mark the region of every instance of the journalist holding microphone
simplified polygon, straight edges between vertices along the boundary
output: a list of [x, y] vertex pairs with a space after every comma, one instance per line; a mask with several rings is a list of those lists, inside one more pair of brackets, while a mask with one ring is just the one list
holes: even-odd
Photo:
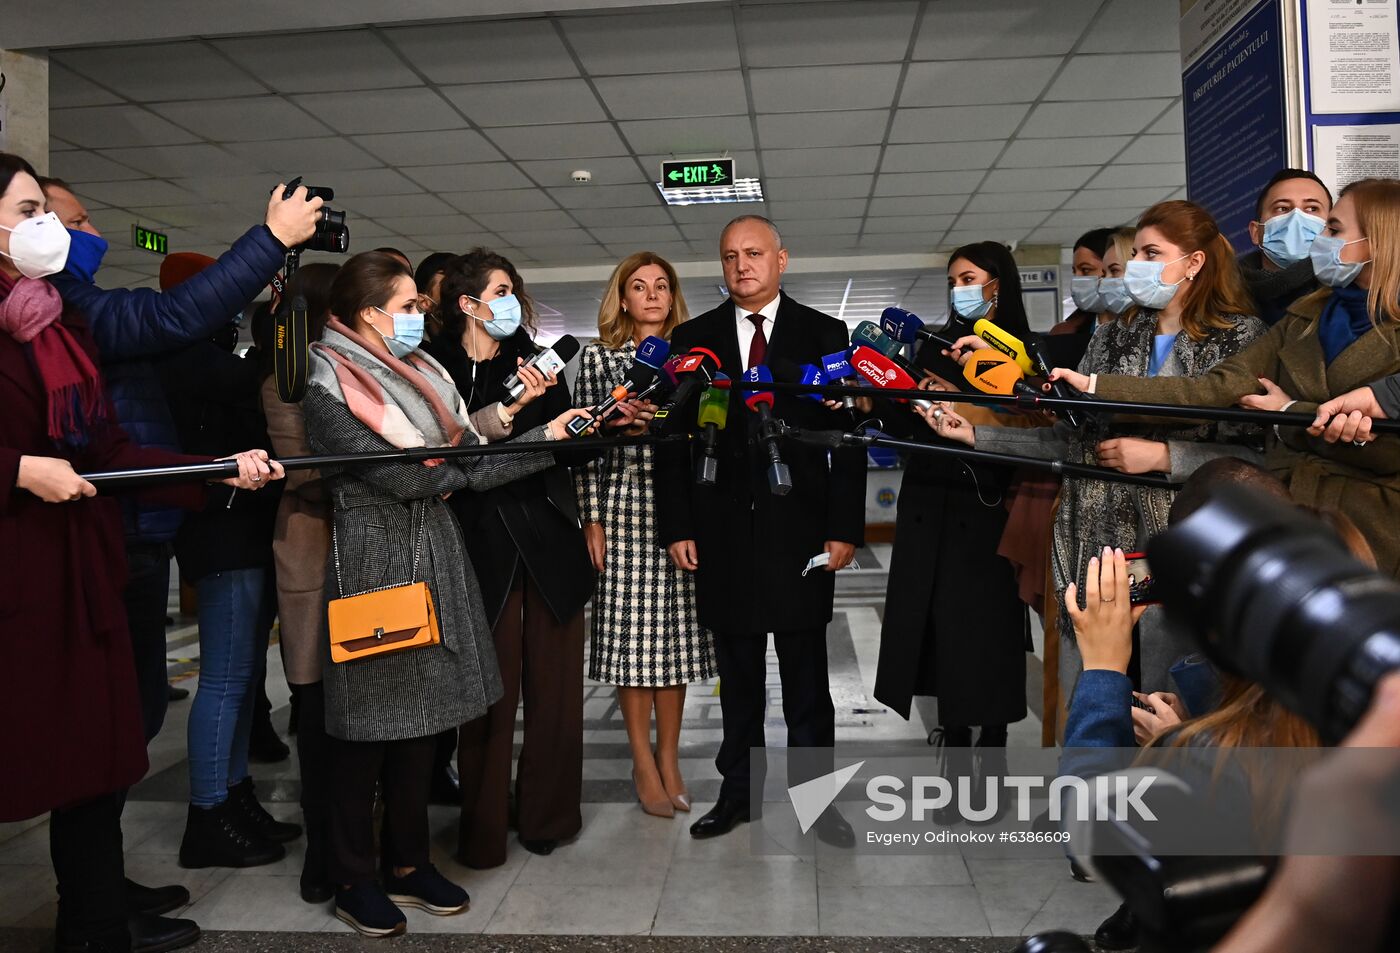
[[[791, 490], [780, 496], [767, 440], [750, 442], [766, 396], [774, 416], [803, 429], [849, 428], [851, 415], [811, 400], [753, 392], [747, 401], [730, 398], [726, 426], [719, 436], [717, 475], [713, 485], [697, 485], [691, 452], [668, 444], [658, 451], [656, 483], [659, 538], [679, 568], [695, 573], [699, 622], [713, 631], [722, 693], [723, 738], [716, 763], [723, 778], [718, 803], [690, 829], [698, 839], [723, 834], [750, 817], [751, 772], [750, 749], [764, 747], [767, 634], [772, 631], [779, 664], [788, 737], [790, 784], [831, 771], [835, 713], [829, 690], [825, 631], [833, 612], [834, 572], [849, 564], [864, 532], [865, 457], [856, 447], [829, 451], [784, 440], [780, 455], [790, 471]], [[671, 350], [680, 354], [703, 348], [733, 379], [774, 360], [817, 365], [825, 355], [844, 350], [848, 340], [844, 323], [793, 301], [779, 287], [789, 257], [775, 225], [759, 216], [741, 216], [725, 227], [720, 240], [721, 262], [730, 297], [718, 307], [675, 328]], [[840, 846], [854, 843], [851, 827], [832, 807], [815, 824], [818, 837]], [[803, 571], [818, 554], [829, 560], [822, 569]], [[686, 419], [686, 429], [697, 430], [693, 403]], [[802, 748], [828, 749], [805, 757]]]
[[[329, 623], [323, 680], [332, 777], [330, 879], [336, 887], [336, 915], [364, 934], [380, 936], [404, 932], [405, 920], [396, 902], [444, 916], [466, 908], [468, 896], [430, 864], [427, 801], [437, 734], [483, 714], [502, 694], [500, 675], [478, 586], [444, 495], [465, 489], [484, 490], [545, 469], [554, 463], [548, 440], [564, 438], [564, 422], [582, 412], [569, 412], [516, 438], [542, 442], [541, 452], [354, 466], [322, 472], [332, 504], [332, 557], [326, 584]], [[505, 437], [514, 427], [511, 413], [495, 403], [468, 417], [465, 404], [440, 364], [418, 350], [424, 324], [410, 270], [392, 255], [368, 251], [346, 261], [331, 287], [331, 318], [312, 355], [309, 383], [303, 403], [308, 442], [314, 453], [338, 454], [472, 444]], [[392, 616], [403, 621], [404, 629], [369, 631], [356, 619], [385, 613], [359, 609], [391, 589], [399, 591]], [[384, 884], [376, 883], [373, 813], [376, 783], [382, 779], [385, 809]]]
[[[578, 496], [591, 558], [598, 573], [588, 674], [591, 679], [615, 685], [633, 759], [632, 775], [639, 802], [646, 813], [667, 817], [690, 810], [690, 799], [679, 767], [679, 740], [687, 683], [713, 677], [715, 664], [711, 634], [698, 622], [693, 575], [673, 565], [656, 539], [655, 449], [651, 446], [613, 448], [577, 471]], [[651, 252], [638, 252], [621, 261], [610, 277], [598, 312], [599, 339], [584, 348], [577, 385], [580, 405], [598, 406], [638, 362], [638, 349], [649, 337], [666, 341], [689, 316], [674, 267]], [[654, 750], [650, 731], [653, 709], [657, 726]]]

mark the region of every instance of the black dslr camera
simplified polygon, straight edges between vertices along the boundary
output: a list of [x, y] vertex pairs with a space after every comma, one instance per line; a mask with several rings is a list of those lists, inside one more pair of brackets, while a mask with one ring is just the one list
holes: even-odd
[[[315, 232], [311, 238], [299, 246], [297, 250], [321, 251], [342, 254], [348, 252], [350, 235], [344, 211], [333, 209], [326, 203], [321, 209]], [[318, 197], [328, 204], [334, 197], [333, 189], [325, 187], [306, 186], [306, 201]], [[283, 199], [290, 198], [301, 182], [301, 177], [296, 177], [285, 187]]]
[[[302, 252], [308, 250], [343, 254], [348, 251], [350, 236], [344, 212], [323, 204], [312, 237], [287, 251], [282, 275], [273, 279], [273, 286], [280, 300], [274, 314], [274, 373], [279, 398], [285, 402], [299, 402], [305, 393], [309, 363], [309, 349], [307, 303], [303, 297], [297, 295], [290, 300], [283, 296], [284, 289], [298, 269]], [[306, 186], [306, 200], [318, 197], [327, 203], [335, 197], [331, 188]], [[302, 181], [299, 175], [286, 185], [282, 198], [289, 199]]]

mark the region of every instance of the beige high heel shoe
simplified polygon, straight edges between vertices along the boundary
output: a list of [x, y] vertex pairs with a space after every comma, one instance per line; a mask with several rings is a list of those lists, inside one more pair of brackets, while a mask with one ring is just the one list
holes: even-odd
[[642, 799], [637, 782], [636, 768], [632, 772], [632, 780], [637, 793], [638, 801], [644, 812], [650, 815], [666, 818], [674, 818], [675, 812], [672, 800], [668, 799], [653, 801], [647, 801]]
[[[667, 788], [667, 794], [670, 802], [677, 811], [690, 813], [692, 805], [688, 790], [683, 786], [678, 793], [671, 793]], [[663, 776], [663, 788], [665, 788], [665, 782]], [[660, 773], [658, 765], [658, 773]]]

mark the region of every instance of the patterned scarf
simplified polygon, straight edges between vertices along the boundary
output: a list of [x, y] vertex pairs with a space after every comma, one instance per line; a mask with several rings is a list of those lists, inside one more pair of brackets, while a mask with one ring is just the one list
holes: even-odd
[[0, 272], [0, 329], [23, 346], [40, 379], [47, 398], [47, 433], [56, 445], [77, 448], [86, 446], [92, 431], [105, 420], [105, 407], [98, 370], [71, 333], [59, 322], [62, 312], [62, 300], [52, 285], [41, 279], [21, 278], [16, 280]]

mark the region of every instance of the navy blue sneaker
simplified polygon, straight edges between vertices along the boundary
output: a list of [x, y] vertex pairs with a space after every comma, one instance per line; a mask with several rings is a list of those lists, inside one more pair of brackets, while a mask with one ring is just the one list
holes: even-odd
[[428, 864], [403, 877], [388, 875], [385, 879], [385, 888], [390, 900], [401, 905], [414, 907], [439, 916], [454, 915], [467, 909], [470, 899], [467, 891], [448, 880], [432, 865]]
[[374, 937], [396, 936], [406, 931], [406, 919], [403, 913], [376, 883], [367, 882], [336, 890], [336, 917], [349, 925], [363, 935]]

